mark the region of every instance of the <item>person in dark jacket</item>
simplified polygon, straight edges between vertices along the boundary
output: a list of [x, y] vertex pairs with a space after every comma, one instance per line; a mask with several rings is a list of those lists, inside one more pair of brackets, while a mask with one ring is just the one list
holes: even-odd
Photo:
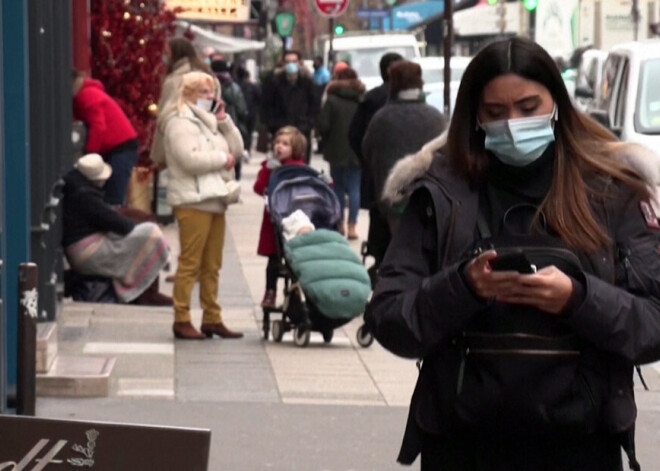
[[252, 148], [252, 141], [254, 132], [256, 128], [257, 119], [260, 107], [261, 97], [261, 90], [259, 86], [251, 80], [249, 71], [242, 65], [237, 68], [237, 82], [241, 88], [246, 104], [248, 112], [246, 122], [246, 136], [243, 137], [248, 159]]
[[547, 52], [530, 40], [514, 38], [491, 43], [476, 55], [463, 76], [445, 146], [424, 164], [412, 159], [395, 171], [407, 172], [408, 185], [402, 185], [391, 199], [409, 198], [402, 222], [380, 268], [380, 277], [364, 320], [379, 342], [395, 354], [422, 360], [399, 460], [410, 465], [421, 452], [421, 470], [466, 471], [498, 471], [503, 470], [622, 471], [622, 447], [633, 469], [639, 469], [634, 452], [635, 405], [632, 374], [634, 365], [660, 360], [660, 228], [650, 202], [650, 181], [629, 164], [635, 153], [624, 149], [610, 132], [574, 108], [561, 76]]
[[[422, 71], [420, 65], [409, 61], [398, 61], [389, 66], [389, 102], [372, 117], [362, 144], [363, 161], [370, 170], [371, 182], [377, 204], [379, 205], [385, 181], [390, 171], [396, 162], [411, 153], [418, 151], [425, 144], [442, 133], [446, 126], [446, 119], [437, 109], [425, 103], [423, 88]], [[381, 206], [380, 213], [387, 219], [390, 233], [394, 234], [397, 229], [401, 213], [394, 208]]]
[[[211, 67], [221, 86], [221, 97], [225, 104], [225, 111], [232, 119], [234, 123], [239, 130], [244, 143], [246, 142], [248, 130], [247, 132], [248, 107], [241, 88], [233, 79], [230, 73], [230, 68], [226, 61], [216, 59], [211, 62]], [[235, 172], [236, 176], [236, 180], [240, 180], [243, 156], [241, 155], [236, 158]]]
[[361, 207], [369, 210], [368, 250], [375, 259], [376, 268], [382, 259], [390, 239], [391, 238], [387, 221], [380, 213], [373, 187], [370, 170], [364, 161], [362, 151], [362, 142], [370, 122], [375, 113], [386, 104], [388, 97], [388, 69], [391, 64], [404, 59], [399, 53], [389, 52], [382, 56], [379, 63], [380, 71], [383, 83], [379, 86], [367, 92], [360, 103], [349, 125], [348, 139], [351, 147], [360, 161], [362, 169], [361, 184]]
[[62, 244], [71, 267], [80, 274], [104, 276], [112, 279], [117, 298], [122, 302], [155, 305], [172, 305], [172, 299], [157, 292], [159, 272], [167, 262], [169, 250], [164, 237], [157, 224], [150, 222], [137, 224], [117, 211], [104, 200], [102, 188], [112, 173], [112, 169], [99, 154], [87, 154], [79, 159], [72, 170], [64, 176], [63, 204], [62, 209], [63, 225]]
[[[323, 151], [324, 158], [329, 164], [335, 192], [340, 202], [342, 213], [342, 221], [340, 225], [340, 232], [352, 240], [357, 239], [356, 225], [360, 202], [360, 182], [361, 170], [357, 157], [349, 145], [347, 137], [348, 127], [351, 120], [365, 89], [364, 85], [359, 79], [354, 69], [348, 67], [339, 71], [327, 85], [327, 97], [318, 119], [317, 128], [324, 142]], [[348, 195], [349, 204], [347, 233], [343, 222], [346, 197]]]
[[276, 70], [273, 76], [266, 80], [262, 89], [262, 102], [263, 118], [272, 136], [281, 128], [288, 125], [293, 126], [300, 130], [307, 139], [306, 163], [308, 163], [311, 156], [311, 135], [318, 113], [318, 105], [313, 81], [309, 72], [302, 63], [299, 51], [287, 51], [284, 55], [284, 66], [282, 70]]
[[116, 206], [123, 206], [126, 198], [126, 192], [133, 168], [138, 159], [138, 145], [137, 134], [128, 118], [117, 102], [107, 94], [103, 85], [100, 81], [85, 77], [83, 73], [72, 70], [73, 110], [74, 118], [83, 122], [87, 129], [87, 138], [84, 149], [85, 153], [97, 153], [103, 156], [104, 160], [109, 163], [113, 170], [112, 175], [106, 183], [105, 192], [105, 200], [110, 204]]

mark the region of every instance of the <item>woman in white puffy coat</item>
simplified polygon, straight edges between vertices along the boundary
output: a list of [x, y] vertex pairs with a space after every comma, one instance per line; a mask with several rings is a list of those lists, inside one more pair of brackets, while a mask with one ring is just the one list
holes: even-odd
[[[206, 73], [194, 71], [184, 74], [177, 96], [164, 111], [158, 122], [159, 131], [163, 136], [165, 164], [169, 171], [168, 188], [168, 202], [173, 207], [179, 230], [180, 252], [173, 293], [175, 320], [173, 327], [174, 337], [184, 339], [202, 339], [216, 335], [225, 338], [242, 338], [242, 333], [232, 331], [223, 324], [218, 297], [219, 271], [221, 267], [225, 233], [225, 212], [229, 204], [237, 202], [240, 188], [234, 177], [235, 155], [240, 156], [243, 148], [240, 132], [226, 113], [214, 78]], [[198, 279], [200, 283], [200, 303], [203, 310], [201, 333], [191, 324], [190, 303], [193, 286]]]

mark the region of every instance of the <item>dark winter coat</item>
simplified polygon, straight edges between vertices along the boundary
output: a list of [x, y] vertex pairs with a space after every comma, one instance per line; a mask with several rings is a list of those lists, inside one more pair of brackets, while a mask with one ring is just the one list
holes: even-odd
[[284, 71], [275, 74], [266, 81], [262, 90], [262, 108], [264, 113], [263, 117], [270, 133], [274, 135], [279, 128], [288, 125], [296, 126], [304, 135], [309, 135], [314, 126], [318, 111], [313, 82], [307, 73], [299, 72], [298, 80], [294, 83], [289, 82]]
[[76, 169], [73, 169], [64, 176], [65, 185], [63, 192], [62, 215], [63, 220], [62, 229], [62, 246], [66, 247], [90, 235], [100, 232], [112, 232], [123, 236], [131, 232], [136, 224], [130, 219], [120, 214], [105, 202], [103, 196], [103, 190], [95, 185]]
[[359, 161], [348, 142], [348, 133], [350, 122], [354, 114], [365, 88], [361, 81], [355, 79], [350, 80], [333, 80], [327, 86], [327, 97], [318, 119], [317, 128], [323, 140], [323, 155], [325, 160], [329, 162], [331, 166], [338, 167], [359, 166]]
[[116, 101], [106, 93], [103, 84], [97, 80], [85, 78], [80, 89], [73, 99], [73, 108], [74, 118], [83, 122], [87, 128], [87, 140], [85, 146], [85, 153], [98, 153], [102, 155], [108, 154], [111, 150], [119, 146], [137, 138], [137, 133], [124, 112]]
[[237, 81], [243, 93], [248, 112], [248, 122], [254, 123], [257, 118], [261, 104], [261, 89], [258, 84], [256, 84], [248, 80]]
[[369, 124], [375, 113], [387, 103], [388, 95], [388, 85], [386, 82], [367, 92], [358, 106], [349, 126], [348, 137], [349, 144], [361, 163], [362, 170], [361, 177], [361, 191], [360, 196], [362, 208], [369, 209], [376, 203], [377, 199], [373, 187], [370, 170], [364, 161], [362, 151], [362, 142], [367, 130]]
[[249, 111], [241, 87], [229, 77], [223, 77], [223, 74], [216, 75], [221, 85], [221, 95], [225, 105], [226, 113], [230, 115], [234, 123], [238, 128], [244, 141], [246, 140]]
[[370, 170], [376, 202], [380, 201], [385, 182], [390, 171], [396, 162], [404, 157], [421, 149], [424, 144], [441, 134], [447, 125], [443, 114], [423, 101], [416, 100], [394, 100], [389, 102], [376, 113], [370, 123], [362, 143], [363, 159]]
[[[474, 445], [478, 439], [474, 433], [461, 443], [455, 429], [457, 419], [452, 411], [457, 395], [460, 355], [456, 340], [478, 313], [487, 308], [489, 301], [478, 298], [468, 286], [459, 269], [466, 260], [467, 249], [475, 242], [478, 191], [470, 187], [467, 182], [452, 175], [443, 157], [437, 153], [429, 170], [416, 185], [404, 214], [399, 231], [393, 240], [379, 271], [380, 278], [365, 317], [367, 324], [381, 344], [397, 355], [424, 359], [411, 404], [408, 425], [398, 461], [410, 464], [419, 453], [423, 435], [439, 437], [435, 448], [450, 448], [458, 443]], [[593, 432], [614, 441], [616, 434], [633, 428], [636, 416], [632, 378], [633, 365], [660, 359], [660, 231], [643, 217], [638, 197], [621, 185], [613, 183], [609, 188], [617, 194], [605, 204], [594, 203], [594, 212], [603, 227], [611, 227], [611, 237], [628, 255], [628, 264], [622, 271], [612, 249], [580, 256], [591, 261], [579, 279], [584, 289], [581, 300], [564, 319], [566, 324], [587, 346], [581, 355], [593, 362], [589, 380], [594, 390], [587, 389], [593, 405], [597, 427]], [[553, 438], [568, 447], [573, 435], [568, 427], [555, 423]], [[515, 442], [527, 438], [513, 436], [502, 440], [516, 451]], [[542, 469], [547, 463], [527, 462], [527, 469]], [[580, 462], [582, 450], [578, 449], [575, 463]], [[407, 175], [412, 178], [419, 168]], [[581, 467], [592, 471], [597, 471], [592, 467]], [[540, 460], [529, 455], [528, 460]], [[509, 469], [521, 469], [513, 465]]]
[[[257, 252], [260, 255], [267, 256], [278, 254], [275, 231], [271, 221], [270, 214], [265, 205], [263, 213]], [[266, 194], [271, 173], [276, 166], [271, 165], [273, 162], [267, 159], [262, 162], [261, 167], [258, 173], [254, 184], [253, 189], [257, 194], [262, 196]], [[281, 165], [305, 165], [303, 160], [286, 159]]]

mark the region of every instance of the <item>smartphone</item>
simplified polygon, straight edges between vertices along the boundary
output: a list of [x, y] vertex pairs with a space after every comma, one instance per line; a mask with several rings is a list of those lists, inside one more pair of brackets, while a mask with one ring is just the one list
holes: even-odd
[[495, 271], [515, 271], [524, 274], [536, 273], [536, 267], [530, 263], [526, 256], [523, 252], [515, 252], [513, 253], [508, 253], [500, 255], [490, 262], [491, 269]]

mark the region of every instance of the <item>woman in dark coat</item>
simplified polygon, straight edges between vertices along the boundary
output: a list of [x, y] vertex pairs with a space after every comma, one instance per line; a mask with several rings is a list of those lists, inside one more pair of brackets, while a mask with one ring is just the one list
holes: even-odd
[[346, 233], [343, 221], [346, 197], [348, 195], [348, 239], [357, 239], [356, 225], [360, 202], [360, 191], [361, 169], [359, 161], [355, 153], [350, 146], [348, 140], [348, 132], [350, 123], [365, 89], [364, 84], [358, 80], [357, 74], [354, 69], [347, 67], [337, 72], [335, 77], [328, 84], [326, 90], [327, 97], [318, 119], [317, 128], [323, 140], [323, 157], [329, 164], [335, 192], [340, 202], [342, 213], [342, 221], [339, 228], [342, 234]]
[[[426, 104], [423, 89], [422, 71], [420, 65], [409, 61], [399, 61], [392, 64], [389, 69], [389, 102], [375, 114], [368, 127], [362, 145], [364, 161], [370, 169], [376, 200], [380, 202], [385, 181], [395, 163], [407, 155], [418, 151], [425, 144], [442, 133], [446, 126], [446, 118], [435, 108]], [[400, 215], [396, 210], [380, 205], [381, 213], [387, 218], [392, 235], [396, 231]]]
[[574, 108], [558, 70], [548, 53], [532, 41], [515, 38], [492, 43], [475, 56], [463, 76], [446, 144], [427, 166], [410, 160], [409, 180], [416, 179], [398, 231], [379, 270], [380, 278], [366, 316], [367, 325], [382, 344], [396, 354], [422, 360], [399, 461], [410, 465], [421, 451], [421, 470], [464, 471], [536, 470], [559, 471], [622, 471], [621, 449], [627, 453], [632, 469], [639, 469], [634, 452], [635, 405], [632, 374], [634, 365], [660, 360], [660, 227], [650, 203], [650, 181], [634, 170], [635, 150], [619, 144], [611, 133]]

